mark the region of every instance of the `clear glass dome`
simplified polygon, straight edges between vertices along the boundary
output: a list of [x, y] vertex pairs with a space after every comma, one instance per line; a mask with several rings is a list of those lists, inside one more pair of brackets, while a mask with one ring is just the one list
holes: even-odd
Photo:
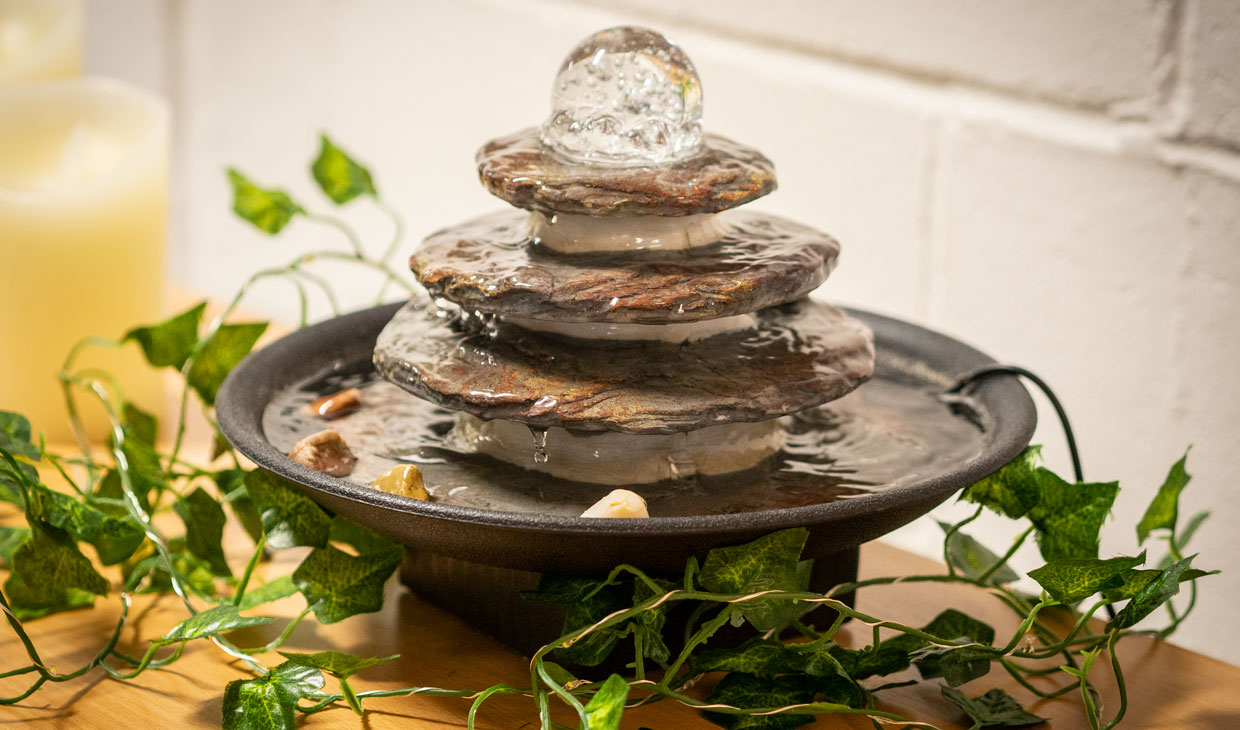
[[664, 164], [697, 154], [702, 145], [701, 118], [702, 89], [695, 68], [683, 51], [660, 33], [640, 27], [626, 26], [599, 31], [576, 46], [567, 56], [556, 77], [552, 95], [552, 113], [541, 128], [542, 143], [568, 158], [584, 162], [626, 165]]

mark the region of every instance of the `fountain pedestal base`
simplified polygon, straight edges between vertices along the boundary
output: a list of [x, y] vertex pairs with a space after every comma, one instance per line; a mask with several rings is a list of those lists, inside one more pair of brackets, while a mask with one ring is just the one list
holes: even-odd
[[[479, 564], [409, 548], [400, 572], [402, 583], [422, 598], [454, 614], [490, 637], [527, 656], [561, 635], [565, 612], [565, 606], [529, 602], [523, 599], [519, 592], [536, 588], [541, 577], [540, 573]], [[809, 589], [823, 594], [837, 584], [855, 581], [858, 574], [859, 548], [855, 547], [834, 554], [815, 557]], [[806, 618], [817, 623], [829, 623], [833, 617], [818, 617], [831, 609], [819, 608]], [[849, 605], [853, 605], [854, 593], [838, 597]], [[680, 583], [680, 576], [667, 576], [674, 582]], [[676, 636], [678, 632], [669, 630], [667, 636]], [[676, 622], [669, 618], [669, 627]]]

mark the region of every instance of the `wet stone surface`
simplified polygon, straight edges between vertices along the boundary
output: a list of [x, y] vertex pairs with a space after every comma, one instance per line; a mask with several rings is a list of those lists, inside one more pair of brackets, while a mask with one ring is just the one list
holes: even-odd
[[773, 163], [758, 151], [716, 135], [705, 134], [701, 151], [690, 157], [665, 164], [614, 166], [575, 161], [554, 152], [540, 141], [538, 129], [531, 128], [488, 142], [475, 155], [481, 181], [488, 191], [517, 207], [532, 210], [601, 216], [633, 216], [644, 215], [679, 216], [720, 212], [752, 201], [775, 190], [776, 182]]
[[737, 210], [722, 217], [731, 230], [719, 243], [684, 250], [564, 254], [540, 250], [528, 237], [528, 215], [517, 210], [484, 216], [430, 235], [412, 256], [410, 265], [417, 278], [433, 295], [452, 301], [468, 311], [562, 321], [660, 324], [696, 321], [747, 313], [797, 299], [820, 285], [834, 268], [840, 245], [826, 234], [776, 216]]
[[829, 402], [851, 391], [873, 374], [874, 362], [873, 338], [868, 328], [829, 305], [804, 300], [759, 311], [759, 326], [753, 330], [722, 334], [695, 343], [677, 344], [645, 341], [601, 342], [537, 333], [509, 324], [489, 322], [415, 300], [399, 311], [379, 336], [373, 358], [380, 375], [410, 392], [446, 408], [485, 418], [516, 420], [534, 426], [644, 433], [670, 433], [726, 423], [766, 420]]

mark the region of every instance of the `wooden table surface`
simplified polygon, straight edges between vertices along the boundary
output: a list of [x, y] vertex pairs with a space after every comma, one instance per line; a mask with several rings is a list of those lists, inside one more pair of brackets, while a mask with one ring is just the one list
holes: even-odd
[[[286, 648], [297, 651], [338, 650], [364, 655], [402, 654], [397, 661], [369, 670], [354, 680], [359, 690], [420, 685], [480, 689], [498, 682], [528, 685], [528, 662], [447, 613], [419, 599], [393, 579], [383, 610], [325, 628], [308, 619], [295, 630]], [[74, 728], [220, 728], [223, 685], [248, 674], [208, 642], [190, 642], [183, 658], [165, 670], [150, 671], [131, 681], [116, 681], [97, 671], [70, 683], [49, 685], [20, 705], [0, 708], [0, 725], [33, 729]], [[1135, 637], [1120, 642], [1119, 650], [1128, 681], [1130, 706], [1123, 728], [1240, 728], [1240, 669], [1157, 640]], [[858, 607], [875, 615], [920, 625], [948, 606], [958, 608], [993, 624], [1002, 638], [1017, 626], [1011, 613], [985, 592], [966, 587], [924, 583], [877, 587], [863, 590]], [[300, 719], [303, 728], [462, 728], [469, 702], [454, 698], [404, 697], [368, 700], [366, 718], [359, 718], [343, 707]], [[115, 596], [99, 600], [99, 608], [59, 614], [27, 623], [29, 632], [51, 666], [67, 670], [83, 665], [98, 648], [118, 616]], [[968, 727], [962, 716], [940, 698], [937, 682], [927, 682], [883, 693], [881, 706], [945, 728]], [[964, 687], [971, 696], [1000, 685], [1036, 714], [1050, 718], [1056, 730], [1088, 728], [1076, 692], [1055, 700], [1037, 702], [999, 670]], [[174, 597], [137, 597], [121, 650], [140, 655], [147, 639], [161, 635], [184, 615]], [[861, 550], [862, 576], [911, 574], [938, 571], [934, 562], [880, 543], [871, 543]], [[715, 728], [687, 707], [665, 702], [628, 711], [624, 728]], [[535, 708], [528, 698], [492, 698], [479, 715], [479, 728], [511, 730], [538, 726]], [[283, 617], [272, 624], [232, 633], [233, 641], [242, 646], [260, 645], [275, 637], [305, 602], [297, 595], [253, 612]], [[0, 671], [26, 663], [23, 649], [8, 628], [0, 635]], [[290, 571], [304, 551], [282, 551], [263, 571], [275, 576]], [[1101, 661], [1095, 671], [1108, 711], [1117, 701], [1107, 668]], [[813, 728], [870, 728], [865, 720], [823, 718]], [[864, 626], [845, 626], [854, 646], [866, 644], [870, 633]], [[0, 679], [0, 693], [11, 694], [24, 687], [25, 678]], [[244, 560], [245, 538], [235, 533], [228, 537], [237, 558]], [[262, 657], [270, 667], [280, 660], [274, 655]], [[0, 520], [12, 523], [12, 512], [0, 515]], [[334, 680], [328, 679], [327, 691], [334, 691]]]

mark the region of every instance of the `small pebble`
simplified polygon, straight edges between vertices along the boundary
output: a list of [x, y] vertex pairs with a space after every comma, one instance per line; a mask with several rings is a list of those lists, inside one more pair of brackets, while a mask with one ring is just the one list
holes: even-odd
[[298, 463], [309, 468], [332, 476], [343, 477], [351, 473], [356, 463], [357, 459], [339, 433], [330, 428], [307, 437], [297, 442], [289, 453], [289, 458]]
[[629, 490], [623, 489], [618, 489], [611, 492], [585, 511], [581, 516], [585, 518], [649, 518], [646, 501], [639, 495]]
[[356, 388], [349, 388], [319, 398], [306, 405], [305, 409], [308, 414], [330, 420], [352, 412], [361, 406], [361, 391]]
[[418, 467], [410, 464], [396, 466], [388, 470], [372, 483], [370, 487], [395, 495], [422, 500], [428, 500], [429, 496], [424, 484], [422, 475]]

